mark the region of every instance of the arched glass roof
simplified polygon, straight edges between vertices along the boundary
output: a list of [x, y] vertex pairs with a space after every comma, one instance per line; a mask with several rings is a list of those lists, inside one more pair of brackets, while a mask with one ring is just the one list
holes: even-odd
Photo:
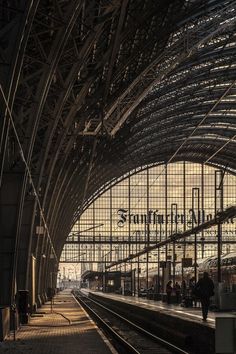
[[[54, 244], [59, 255], [71, 227], [93, 194], [106, 183], [144, 165], [188, 161], [226, 168], [234, 174], [236, 170], [235, 148], [236, 90], [235, 34], [236, 14], [235, 0], [188, 0], [160, 1], [146, 0], [106, 1], [33, 1], [33, 5], [23, 0], [20, 4], [13, 2], [12, 6], [3, 5], [0, 15], [0, 38], [4, 44], [1, 54], [0, 69], [2, 116], [0, 150], [2, 158], [0, 178], [9, 174], [23, 174], [22, 192], [15, 204], [21, 205], [22, 211], [16, 217], [15, 224], [25, 228], [23, 220], [27, 219], [28, 240], [32, 238], [32, 231], [38, 223], [36, 208], [40, 210], [47, 230], [49, 243]], [[30, 216], [24, 216], [29, 197], [33, 194], [38, 197]]]
[[[100, 190], [100, 195], [95, 195], [74, 225], [68, 238], [62, 254], [61, 261], [86, 263], [92, 269], [97, 269], [91, 264], [105, 262], [110, 263], [127, 257], [131, 254], [135, 254], [168, 238], [172, 234], [181, 233], [214, 218], [219, 207], [218, 202], [217, 190], [219, 182], [223, 187], [223, 210], [236, 204], [236, 177], [227, 171], [223, 175], [221, 170], [202, 164], [195, 164], [188, 162], [177, 162], [166, 165], [151, 166], [132, 174], [124, 175], [122, 179], [114, 181]], [[202, 258], [216, 254], [217, 240], [217, 225], [197, 233], [198, 247], [198, 258]], [[223, 253], [235, 250], [236, 219], [229, 219], [222, 226]], [[194, 236], [189, 236], [184, 246], [183, 239], [176, 243], [177, 262], [186, 257], [193, 257]], [[165, 259], [165, 251], [161, 258]]]

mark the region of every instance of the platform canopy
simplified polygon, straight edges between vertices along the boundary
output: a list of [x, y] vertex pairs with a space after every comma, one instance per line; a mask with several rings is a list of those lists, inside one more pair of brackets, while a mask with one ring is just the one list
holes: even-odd
[[[28, 259], [31, 253], [36, 254], [41, 246], [35, 226], [42, 226], [47, 234], [48, 246], [44, 252], [59, 257], [66, 238], [87, 199], [106, 182], [122, 175], [135, 168], [153, 163], [166, 163], [185, 160], [222, 166], [235, 173], [236, 66], [236, 6], [234, 0], [88, 0], [32, 0], [4, 1], [0, 6], [0, 46], [1, 160], [1, 207], [4, 206], [1, 223], [5, 236], [14, 238], [13, 243], [6, 245]], [[29, 269], [29, 265], [19, 270], [23, 280]], [[12, 226], [5, 226], [5, 215], [10, 215]]]

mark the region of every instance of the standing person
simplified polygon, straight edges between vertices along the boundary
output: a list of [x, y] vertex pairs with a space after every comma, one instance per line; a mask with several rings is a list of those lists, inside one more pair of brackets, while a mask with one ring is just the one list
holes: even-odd
[[178, 282], [176, 282], [174, 287], [176, 296], [176, 302], [179, 303], [180, 301], [181, 287]]
[[186, 294], [187, 287], [186, 282], [183, 278], [181, 285], [182, 297], [185, 298]]
[[193, 304], [193, 300], [194, 302], [195, 308], [197, 304], [196, 293], [195, 295], [196, 282], [194, 277], [192, 277], [189, 281], [189, 291], [192, 301], [191, 299], [192, 306]]
[[161, 285], [161, 283], [159, 279], [157, 281], [157, 293], [158, 293], [162, 292]]
[[195, 287], [195, 279], [193, 276], [189, 281], [189, 286], [190, 294], [192, 292]]
[[197, 283], [195, 289], [196, 296], [199, 297], [200, 301], [201, 301], [202, 311], [203, 321], [206, 321], [207, 319], [210, 302], [210, 297], [214, 295], [214, 284], [212, 280], [209, 276], [207, 272], [204, 272], [203, 274], [203, 278], [200, 279]]
[[154, 299], [154, 285], [152, 284], [150, 288], [148, 290], [148, 294], [149, 294], [148, 298], [150, 299]]
[[172, 287], [172, 282], [171, 280], [169, 281], [168, 282], [166, 286], [167, 302], [169, 305], [171, 302], [171, 296], [173, 288]]

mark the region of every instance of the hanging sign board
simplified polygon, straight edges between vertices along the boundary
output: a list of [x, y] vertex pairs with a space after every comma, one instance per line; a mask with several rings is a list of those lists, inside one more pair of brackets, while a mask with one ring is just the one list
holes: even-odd
[[192, 265], [192, 258], [182, 258], [182, 267], [185, 268], [193, 266]]

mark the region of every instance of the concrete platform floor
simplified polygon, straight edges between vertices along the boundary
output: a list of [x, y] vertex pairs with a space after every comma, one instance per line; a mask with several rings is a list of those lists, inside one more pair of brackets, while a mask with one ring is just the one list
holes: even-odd
[[45, 304], [42, 308], [38, 309], [38, 314], [31, 318], [29, 324], [22, 326], [16, 335], [16, 341], [13, 341], [12, 335], [5, 341], [0, 344], [0, 353], [11, 354], [99, 354], [108, 354], [116, 352], [97, 327], [88, 317], [81, 307], [75, 300], [71, 294], [71, 290], [65, 290], [55, 297], [53, 307], [53, 311], [51, 314], [51, 307], [50, 303]]
[[236, 311], [220, 312], [215, 312], [209, 311], [208, 316], [207, 322], [202, 322], [202, 313], [199, 301], [197, 304], [197, 307], [182, 307], [177, 304], [173, 304], [169, 305], [160, 301], [149, 300], [145, 298], [135, 296], [127, 296], [119, 295], [111, 293], [103, 293], [99, 291], [92, 291], [88, 289], [83, 289], [84, 293], [92, 292], [96, 295], [113, 299], [119, 301], [131, 304], [136, 306], [141, 307], [155, 311], [162, 312], [168, 315], [173, 316], [179, 317], [186, 320], [195, 322], [200, 323], [204, 326], [208, 326], [214, 328], [215, 328], [215, 321], [218, 316], [224, 316], [226, 317], [232, 315], [236, 315]]

